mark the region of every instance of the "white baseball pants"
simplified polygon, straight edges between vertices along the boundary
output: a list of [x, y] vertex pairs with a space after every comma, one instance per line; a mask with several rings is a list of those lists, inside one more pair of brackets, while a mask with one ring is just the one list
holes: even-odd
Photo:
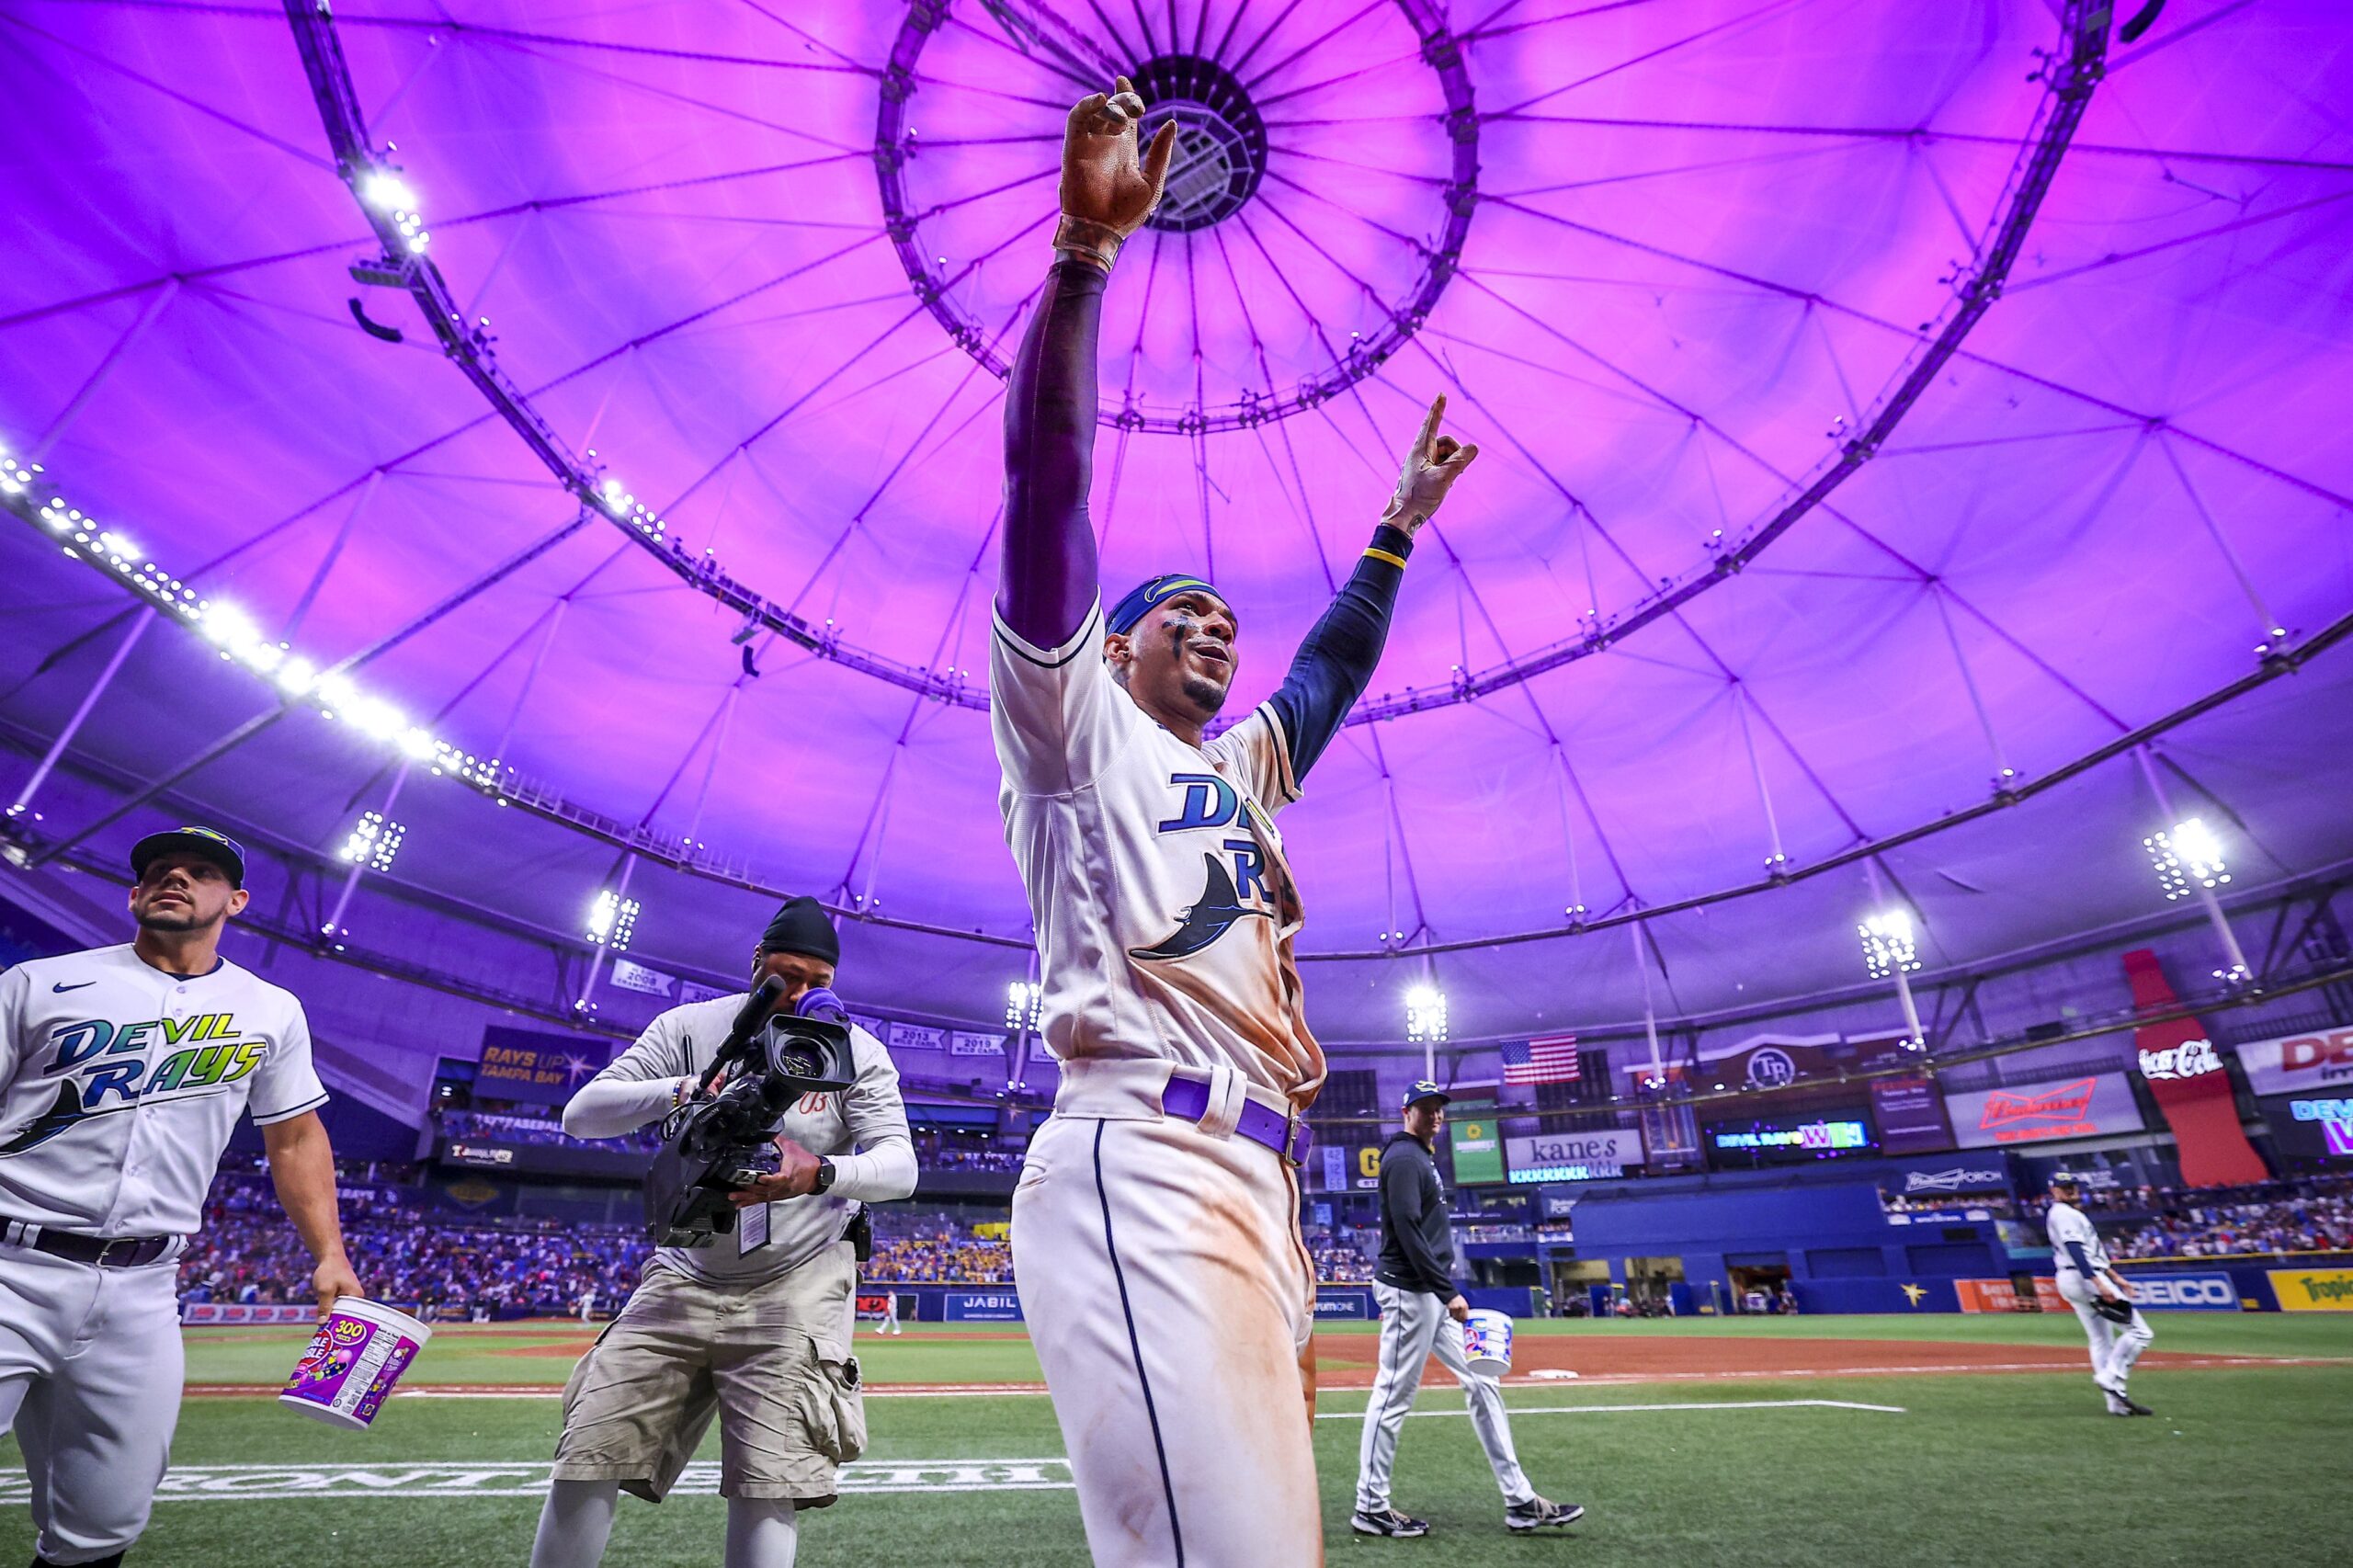
[[2075, 1310], [2087, 1335], [2095, 1382], [2104, 1391], [2122, 1396], [2132, 1367], [2154, 1337], [2144, 1314], [2135, 1308], [2130, 1324], [2120, 1327], [2097, 1312], [2090, 1303], [2098, 1298], [2098, 1290], [2073, 1269], [2062, 1269], [2055, 1275], [2056, 1287]]
[[1427, 1359], [1432, 1352], [1464, 1388], [1472, 1425], [1507, 1505], [1524, 1504], [1537, 1496], [1517, 1460], [1505, 1406], [1495, 1380], [1469, 1369], [1461, 1325], [1448, 1313], [1445, 1301], [1432, 1294], [1376, 1283], [1372, 1289], [1381, 1312], [1379, 1369], [1366, 1413], [1360, 1441], [1357, 1508], [1376, 1515], [1391, 1507], [1391, 1487], [1402, 1425], [1413, 1406]]
[[68, 1565], [106, 1558], [134, 1544], [147, 1525], [156, 1487], [165, 1470], [184, 1382], [184, 1355], [176, 1301], [176, 1257], [136, 1268], [100, 1268], [16, 1246], [0, 1246], [0, 1435], [14, 1429], [26, 1461], [38, 1555]]
[[[1312, 1447], [1313, 1274], [1297, 1228], [1298, 1195], [1290, 1166], [1271, 1149], [1160, 1113], [1167, 1062], [1067, 1062], [1055, 1114], [1034, 1135], [1013, 1200], [1012, 1240], [1018, 1291], [1070, 1458], [1090, 1551], [1097, 1568], [1310, 1568], [1323, 1562], [1322, 1523]], [[1211, 1104], [1237, 1108], [1241, 1095], [1212, 1093]]]

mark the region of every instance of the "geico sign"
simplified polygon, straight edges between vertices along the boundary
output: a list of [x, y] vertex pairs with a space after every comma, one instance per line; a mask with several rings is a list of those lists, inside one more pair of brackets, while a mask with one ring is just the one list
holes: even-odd
[[2139, 1305], [2143, 1307], [2197, 1310], [2238, 1310], [2240, 1303], [2235, 1285], [2226, 1275], [2210, 1274], [2190, 1276], [2141, 1277], [2132, 1281]]
[[2178, 1046], [2155, 1051], [2143, 1050], [2138, 1053], [2141, 1070], [2148, 1079], [2188, 1079], [2220, 1071], [2222, 1064], [2211, 1041], [2206, 1040], [2196, 1040]]

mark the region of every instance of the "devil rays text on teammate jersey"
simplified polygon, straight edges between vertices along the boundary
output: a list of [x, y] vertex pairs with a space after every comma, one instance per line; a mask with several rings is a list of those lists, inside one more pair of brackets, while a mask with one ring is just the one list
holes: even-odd
[[0, 1214], [45, 1225], [104, 1235], [184, 1234], [199, 1229], [203, 1199], [233, 1126], [249, 1104], [257, 1124], [286, 1119], [324, 1105], [301, 1005], [289, 993], [225, 960], [205, 976], [175, 976], [148, 965], [127, 945], [26, 961], [0, 977]]

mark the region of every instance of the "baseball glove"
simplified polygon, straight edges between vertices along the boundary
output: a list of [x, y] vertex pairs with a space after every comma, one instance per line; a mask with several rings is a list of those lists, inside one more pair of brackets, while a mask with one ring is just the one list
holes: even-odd
[[2100, 1295], [2091, 1304], [2094, 1311], [2100, 1316], [2114, 1324], [2123, 1325], [2131, 1323], [2135, 1308], [2130, 1301]]

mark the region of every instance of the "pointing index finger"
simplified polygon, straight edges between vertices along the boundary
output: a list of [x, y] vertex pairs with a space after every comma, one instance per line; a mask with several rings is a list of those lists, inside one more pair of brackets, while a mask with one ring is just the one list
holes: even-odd
[[1416, 437], [1413, 449], [1415, 456], [1426, 458], [1430, 455], [1446, 403], [1446, 395], [1440, 392], [1433, 402]]

